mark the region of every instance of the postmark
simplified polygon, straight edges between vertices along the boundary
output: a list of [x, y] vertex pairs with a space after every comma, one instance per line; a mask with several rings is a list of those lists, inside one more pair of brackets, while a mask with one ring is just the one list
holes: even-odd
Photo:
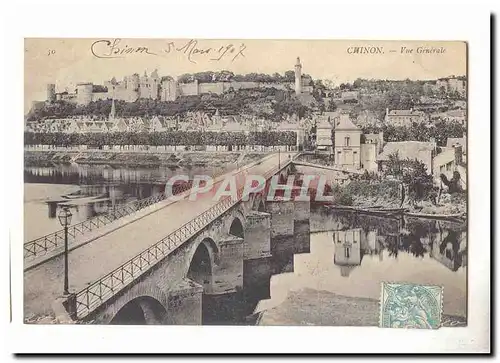
[[428, 329], [435, 329], [439, 328], [441, 324], [442, 310], [443, 288], [439, 286], [427, 285], [421, 285], [409, 283], [390, 283], [382, 282], [381, 286], [380, 309], [380, 321], [379, 326], [385, 328], [405, 328]]

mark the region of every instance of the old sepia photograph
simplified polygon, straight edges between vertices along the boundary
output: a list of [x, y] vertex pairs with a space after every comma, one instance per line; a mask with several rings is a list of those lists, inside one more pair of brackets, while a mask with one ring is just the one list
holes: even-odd
[[24, 43], [24, 183], [23, 308], [25, 324], [321, 326], [378, 327], [382, 329], [435, 329], [468, 327], [468, 102], [467, 43], [463, 41], [414, 41], [114, 38], [25, 38]]

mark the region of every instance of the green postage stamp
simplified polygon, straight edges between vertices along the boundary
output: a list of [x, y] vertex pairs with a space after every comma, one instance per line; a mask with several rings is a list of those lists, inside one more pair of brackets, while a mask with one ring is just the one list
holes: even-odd
[[379, 326], [385, 328], [406, 328], [429, 329], [436, 329], [440, 327], [442, 314], [442, 310], [443, 288], [439, 286], [424, 285], [420, 285], [408, 283], [388, 283], [384, 282], [381, 284], [380, 313], [380, 322]]

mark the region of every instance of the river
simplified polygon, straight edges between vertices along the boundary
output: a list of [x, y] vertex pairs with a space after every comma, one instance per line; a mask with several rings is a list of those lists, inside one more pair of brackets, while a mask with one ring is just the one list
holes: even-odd
[[[357, 325], [347, 313], [340, 317], [328, 309], [329, 304], [340, 297], [357, 302], [379, 300], [381, 281], [404, 282], [438, 285], [444, 288], [443, 313], [465, 319], [467, 308], [466, 288], [467, 252], [466, 226], [461, 224], [416, 218], [381, 218], [350, 212], [334, 212], [318, 207], [312, 208], [310, 222], [300, 228], [303, 233], [297, 233], [287, 241], [271, 241], [272, 256], [266, 259], [246, 261], [244, 267], [244, 287], [242, 291], [226, 296], [212, 297], [204, 296], [203, 320], [205, 324], [316, 325]], [[104, 197], [107, 201], [96, 205], [75, 207], [73, 224], [105, 211], [112, 205], [160, 193], [167, 178], [178, 173], [191, 175], [220, 173], [223, 168], [116, 168], [104, 165], [88, 166], [72, 164], [49, 167], [26, 167], [24, 171], [25, 181], [25, 241], [53, 232], [61, 228], [53, 212], [45, 202], [45, 198], [70, 193]], [[361, 324], [376, 324], [375, 312], [371, 312], [366, 321], [362, 319]]]

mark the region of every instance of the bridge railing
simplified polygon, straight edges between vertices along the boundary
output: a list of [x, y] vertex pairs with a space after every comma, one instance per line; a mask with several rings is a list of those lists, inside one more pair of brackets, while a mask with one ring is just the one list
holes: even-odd
[[[111, 211], [97, 216], [74, 225], [68, 227], [68, 244], [73, 245], [77, 237], [90, 231], [95, 230], [112, 222], [118, 219], [132, 214], [136, 212], [166, 199], [166, 193], [161, 193], [143, 199], [130, 202], [116, 207]], [[64, 230], [60, 230], [25, 243], [24, 246], [24, 259], [31, 258], [35, 258], [46, 254], [50, 251], [54, 250], [64, 244]], [[179, 194], [191, 189], [192, 185], [192, 180], [187, 183], [174, 186], [172, 192], [175, 195]], [[212, 175], [212, 178], [216, 178], [229, 172], [224, 170]], [[269, 155], [261, 160], [262, 162], [273, 155]], [[250, 167], [248, 164], [243, 170]]]
[[[147, 249], [142, 252], [103, 277], [76, 293], [74, 297], [68, 301], [69, 307], [68, 311], [73, 311], [78, 319], [85, 317], [98, 307], [139, 277], [145, 272], [162, 260], [178, 247], [186, 241], [215, 220], [239, 202], [243, 195], [243, 186], [237, 191], [237, 200], [233, 200], [232, 197], [227, 197], [209, 209], [202, 213]], [[265, 174], [265, 178], [268, 179], [278, 171], [286, 167], [289, 161], [281, 166], [274, 168]]]
[[[118, 219], [132, 214], [136, 212], [166, 199], [166, 193], [162, 193], [134, 201], [115, 207], [110, 211], [79, 223], [68, 227], [68, 244], [70, 245], [74, 243], [78, 236], [102, 227]], [[24, 246], [24, 258], [37, 257], [44, 255], [49, 252], [64, 244], [64, 230], [60, 230], [55, 232], [25, 243]], [[191, 182], [181, 185], [173, 186], [173, 194], [178, 194], [189, 190], [192, 186]]]

